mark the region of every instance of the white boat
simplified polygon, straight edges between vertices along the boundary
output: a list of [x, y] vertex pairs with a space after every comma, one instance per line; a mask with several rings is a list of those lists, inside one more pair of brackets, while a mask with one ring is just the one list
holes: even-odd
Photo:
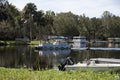
[[59, 49], [57, 50], [62, 49], [70, 49], [70, 46], [67, 42], [57, 41], [53, 43], [48, 42], [44, 42], [35, 47], [35, 49], [40, 50], [50, 50], [48, 49], [52, 50], [56, 50]]
[[[116, 71], [120, 70], [120, 64], [116, 63], [98, 63], [97, 61], [97, 64], [95, 59], [90, 60], [86, 62], [82, 63], [73, 64], [71, 58], [68, 57], [64, 63], [62, 65], [58, 66], [59, 70], [72, 70], [85, 71]], [[72, 66], [71, 64], [72, 62]]]
[[114, 64], [120, 64], [120, 59], [108, 58], [91, 58], [90, 61], [95, 61], [97, 63], [112, 63], [110, 64], [114, 63], [112, 64], [116, 63]]
[[67, 70], [74, 70], [87, 71], [115, 71], [120, 70], [120, 64], [112, 64], [108, 63], [98, 64], [92, 64], [90, 63], [89, 65], [85, 63], [76, 63], [78, 64], [70, 65], [66, 65], [65, 68]]

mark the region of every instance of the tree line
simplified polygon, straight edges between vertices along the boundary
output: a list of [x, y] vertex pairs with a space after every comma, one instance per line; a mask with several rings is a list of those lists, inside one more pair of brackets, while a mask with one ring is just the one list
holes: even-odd
[[104, 11], [101, 17], [99, 18], [94, 17], [92, 18], [87, 17], [85, 14], [81, 15], [77, 15], [72, 13], [73, 12], [68, 12], [64, 13], [64, 12], [59, 13], [55, 13], [55, 12], [50, 10], [45, 12], [42, 10], [38, 10], [35, 4], [33, 3], [27, 3], [23, 9], [24, 10], [20, 11], [12, 4], [11, 4], [6, 0], [0, 0], [0, 40], [15, 40], [15, 38], [22, 38], [27, 37], [31, 39], [44, 39], [44, 36], [48, 36], [53, 35], [73, 37], [74, 36], [85, 36], [90, 39], [106, 39], [109, 37], [120, 37], [120, 17], [113, 14], [108, 11]]

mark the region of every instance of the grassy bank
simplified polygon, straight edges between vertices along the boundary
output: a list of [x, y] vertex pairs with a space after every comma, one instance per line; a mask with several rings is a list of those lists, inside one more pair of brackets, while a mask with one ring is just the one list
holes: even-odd
[[39, 41], [35, 40], [37, 41], [31, 41], [27, 42], [23, 41], [6, 41], [7, 43], [7, 45], [37, 45], [41, 42]]
[[0, 68], [0, 80], [120, 80], [120, 74], [112, 73], [112, 74], [109, 72], [91, 72], [93, 71], [86, 72], [70, 71], [63, 71], [65, 72], [53, 70], [38, 71], [34, 71], [27, 69], [14, 69], [4, 68]]

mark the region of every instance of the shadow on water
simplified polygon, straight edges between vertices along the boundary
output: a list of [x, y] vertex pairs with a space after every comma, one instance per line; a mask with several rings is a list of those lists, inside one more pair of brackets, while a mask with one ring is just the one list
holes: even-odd
[[96, 58], [113, 58], [120, 59], [120, 50], [49, 50], [37, 51], [33, 49], [35, 48], [28, 46], [0, 46], [0, 67], [4, 67], [17, 68], [25, 67], [26, 68], [32, 68], [36, 70], [39, 69], [46, 69], [57, 68], [57, 67], [59, 64], [64, 62], [64, 61], [68, 56], [73, 58], [74, 62], [77, 63], [80, 61], [81, 62], [85, 60], [85, 59]]
[[33, 68], [35, 70], [41, 68], [39, 69], [44, 69], [57, 68], [58, 64], [62, 62], [62, 60], [63, 62], [65, 58], [70, 54], [71, 50], [69, 49], [65, 50], [39, 50], [38, 52], [38, 50], [34, 52], [38, 53], [38, 57], [39, 56], [37, 61], [38, 62], [34, 63]]
[[0, 48], [0, 66], [5, 67], [12, 67], [17, 68], [26, 66], [23, 64], [28, 63], [30, 62], [30, 55], [29, 48], [26, 46], [3, 46], [1, 47]]
[[34, 48], [33, 48], [29, 46], [3, 46], [1, 47], [0, 48], [0, 67], [4, 67], [17, 68], [25, 67], [26, 68], [32, 68], [36, 70], [37, 69], [45, 69], [56, 68], [59, 63], [63, 61], [64, 61], [65, 58], [69, 55], [71, 51], [70, 49], [68, 50], [53, 50], [55, 51], [51, 50], [35, 51]]
[[81, 62], [85, 60], [88, 60], [92, 58], [111, 58], [120, 59], [120, 53], [119, 55], [120, 51], [116, 50], [112, 51], [114, 50], [72, 50], [69, 56], [71, 56], [73, 59], [75, 63]]

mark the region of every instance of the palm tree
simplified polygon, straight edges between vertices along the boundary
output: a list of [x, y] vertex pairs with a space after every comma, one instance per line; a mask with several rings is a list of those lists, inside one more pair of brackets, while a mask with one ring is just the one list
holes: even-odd
[[[32, 30], [33, 29], [35, 29], [31, 27], [33, 27], [33, 20], [35, 15], [37, 11], [37, 8], [35, 4], [33, 3], [29, 3], [24, 7], [23, 11], [23, 15], [22, 15], [24, 19], [28, 21], [29, 25], [29, 26], [26, 28], [30, 31], [28, 32], [30, 40], [32, 40]], [[31, 28], [32, 28], [32, 29], [31, 29]]]

